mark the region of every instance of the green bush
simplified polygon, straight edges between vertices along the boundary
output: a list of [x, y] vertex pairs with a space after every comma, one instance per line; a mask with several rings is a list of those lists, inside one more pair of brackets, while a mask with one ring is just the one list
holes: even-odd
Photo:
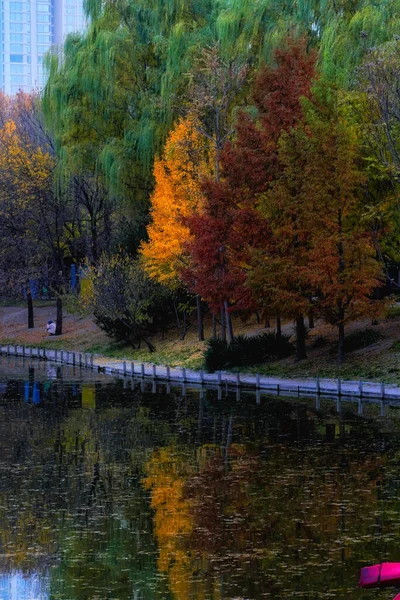
[[279, 337], [274, 333], [271, 332], [252, 337], [248, 337], [241, 335], [235, 337], [230, 344], [219, 339], [212, 339], [207, 342], [207, 348], [204, 354], [205, 366], [209, 372], [237, 367], [250, 366], [277, 359], [289, 356], [294, 353], [294, 346], [289, 340], [289, 336], [283, 335]]
[[344, 352], [350, 352], [366, 347], [375, 343], [383, 337], [381, 333], [377, 330], [369, 328], [364, 329], [353, 332], [347, 336], [345, 336], [344, 345]]

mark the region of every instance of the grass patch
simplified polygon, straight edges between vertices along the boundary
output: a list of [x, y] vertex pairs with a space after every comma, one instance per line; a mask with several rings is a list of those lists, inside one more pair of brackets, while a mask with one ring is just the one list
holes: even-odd
[[165, 365], [173, 367], [183, 366], [187, 368], [195, 370], [203, 367], [203, 360], [204, 342], [191, 343], [181, 342], [166, 342], [158, 347], [155, 352], [151, 352], [145, 347], [138, 349], [134, 349], [131, 345], [127, 345], [122, 342], [111, 342], [107, 344], [96, 344], [89, 347], [86, 352], [100, 355], [110, 359], [119, 360], [132, 360], [159, 365]]

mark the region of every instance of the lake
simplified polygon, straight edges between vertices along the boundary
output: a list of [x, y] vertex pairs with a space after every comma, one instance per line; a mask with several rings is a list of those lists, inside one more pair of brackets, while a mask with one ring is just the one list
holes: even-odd
[[22, 363], [22, 359], [2, 358], [0, 362], [0, 600], [157, 600], [355, 599], [390, 600], [397, 590], [360, 590], [357, 586], [360, 567], [380, 561], [400, 561], [400, 408], [386, 406], [384, 418], [380, 404], [365, 404], [361, 416], [356, 403], [342, 403], [338, 413], [336, 400], [295, 399], [263, 396], [258, 404], [254, 395], [175, 387], [157, 383], [122, 380], [36, 361]]

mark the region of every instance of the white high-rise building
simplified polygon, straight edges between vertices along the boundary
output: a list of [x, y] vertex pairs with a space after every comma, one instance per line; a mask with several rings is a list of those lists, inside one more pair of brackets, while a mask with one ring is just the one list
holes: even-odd
[[60, 47], [63, 43], [67, 34], [76, 31], [82, 31], [85, 27], [85, 20], [83, 10], [83, 0], [0, 0], [1, 11], [0, 16], [0, 48], [1, 52], [0, 63], [0, 87], [6, 95], [15, 95], [20, 89], [28, 93], [33, 89], [41, 89], [45, 83], [45, 74], [43, 68], [44, 55], [53, 47]]

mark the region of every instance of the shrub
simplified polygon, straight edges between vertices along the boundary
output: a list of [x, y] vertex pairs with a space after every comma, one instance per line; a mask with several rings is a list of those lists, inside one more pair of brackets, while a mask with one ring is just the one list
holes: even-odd
[[344, 344], [344, 352], [350, 352], [366, 347], [375, 343], [383, 337], [381, 333], [377, 330], [369, 328], [364, 329], [356, 331], [352, 333], [345, 337]]
[[90, 268], [89, 272], [91, 284], [91, 291], [87, 301], [93, 311], [96, 323], [109, 335], [120, 341], [129, 342], [134, 347], [144, 341], [151, 352], [155, 349], [153, 345], [147, 336], [158, 329], [160, 319], [165, 314], [168, 297], [167, 291], [158, 284], [149, 279], [139, 262], [124, 254], [120, 253], [112, 256], [103, 255], [97, 268]]
[[219, 338], [213, 339], [208, 340], [206, 349], [204, 355], [205, 365], [208, 371], [211, 372], [224, 369], [227, 365], [226, 363], [228, 355], [228, 344], [224, 341]]
[[283, 335], [279, 337], [274, 333], [271, 332], [252, 337], [248, 337], [241, 335], [234, 337], [230, 344], [219, 339], [212, 339], [208, 341], [208, 345], [204, 355], [206, 369], [210, 372], [236, 367], [249, 366], [289, 356], [294, 353], [294, 346], [289, 340], [289, 336]]

